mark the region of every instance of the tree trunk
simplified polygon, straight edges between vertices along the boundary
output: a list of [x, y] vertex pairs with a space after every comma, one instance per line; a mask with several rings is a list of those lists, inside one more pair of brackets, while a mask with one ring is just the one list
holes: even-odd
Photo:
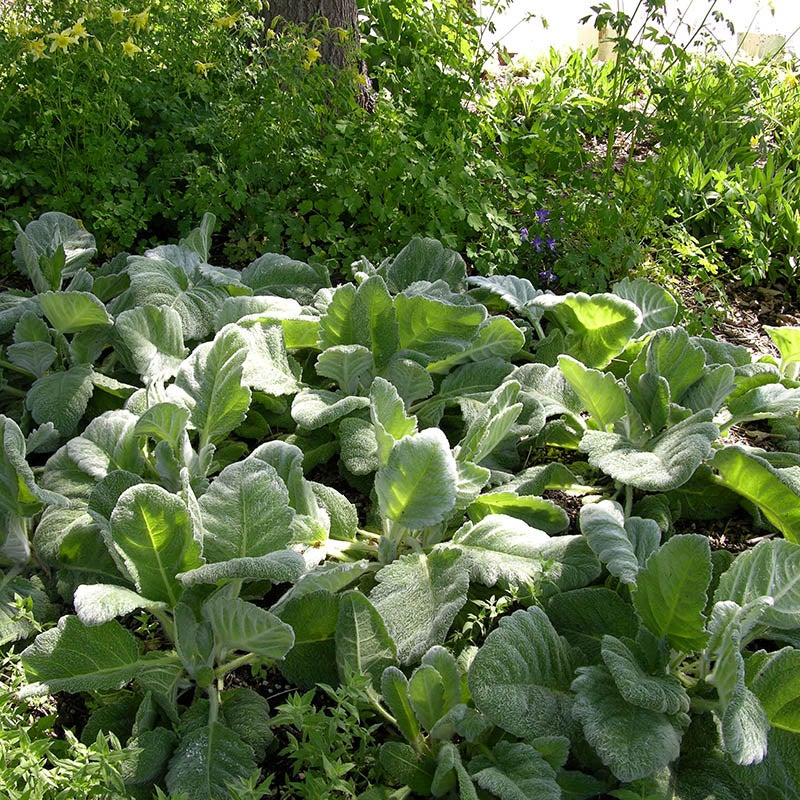
[[[353, 62], [358, 49], [358, 10], [356, 0], [270, 0], [264, 17], [268, 25], [279, 17], [291, 23], [303, 25], [308, 25], [316, 20], [326, 20], [331, 31], [322, 38], [320, 47], [321, 61], [332, 66], [339, 68]], [[338, 28], [347, 31], [348, 37], [343, 39], [333, 30]]]

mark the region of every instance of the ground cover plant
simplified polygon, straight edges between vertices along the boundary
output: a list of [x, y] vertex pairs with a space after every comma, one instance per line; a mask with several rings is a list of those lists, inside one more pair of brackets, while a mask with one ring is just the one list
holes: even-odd
[[[212, 214], [180, 242], [101, 262], [92, 235], [66, 214], [47, 212], [18, 231], [13, 259], [32, 287], [0, 294], [2, 353], [2, 640], [25, 672], [25, 685], [11, 684], [19, 704], [38, 697], [79, 698], [84, 705], [82, 742], [114, 758], [85, 778], [97, 791], [138, 797], [591, 798], [798, 797], [800, 530], [800, 328], [770, 327], [775, 356], [754, 356], [742, 347], [685, 331], [670, 293], [642, 279], [622, 279], [604, 293], [546, 293], [519, 276], [470, 276], [460, 255], [432, 239], [417, 238], [378, 265], [361, 258], [336, 281], [324, 267], [271, 252], [240, 270], [211, 265]], [[736, 551], [717, 546], [732, 519], [741, 533]], [[272, 700], [276, 680], [291, 691]], [[2, 779], [15, 787], [13, 762]]]

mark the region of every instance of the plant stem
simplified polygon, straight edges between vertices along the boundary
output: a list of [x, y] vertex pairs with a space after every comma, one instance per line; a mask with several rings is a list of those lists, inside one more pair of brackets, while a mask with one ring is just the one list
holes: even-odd
[[253, 653], [247, 653], [228, 662], [216, 668], [214, 672], [216, 678], [220, 679], [230, 672], [240, 667], [253, 663], [258, 660], [258, 656]]

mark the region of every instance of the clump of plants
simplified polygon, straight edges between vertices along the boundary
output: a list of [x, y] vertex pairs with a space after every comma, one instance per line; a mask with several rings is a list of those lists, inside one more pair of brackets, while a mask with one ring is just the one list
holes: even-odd
[[[212, 215], [180, 241], [96, 265], [95, 241], [75, 220], [51, 211], [19, 231], [13, 257], [33, 289], [0, 294], [3, 352], [2, 478], [3, 640], [17, 644], [26, 679], [18, 698], [80, 693], [90, 709], [82, 737], [113, 734], [122, 746], [121, 775], [131, 797], [186, 795], [197, 798], [304, 797], [313, 786], [359, 798], [675, 797], [717, 793], [733, 798], [796, 797], [800, 765], [797, 666], [800, 622], [799, 329], [768, 328], [777, 355], [757, 358], [741, 347], [685, 332], [670, 294], [643, 279], [618, 281], [609, 292], [554, 294], [516, 276], [469, 276], [462, 257], [435, 240], [418, 238], [379, 265], [363, 259], [337, 284], [324, 267], [265, 252], [240, 271], [212, 264]], [[740, 551], [719, 550], [710, 534], [732, 517], [741, 520]], [[274, 676], [298, 691], [276, 703]], [[755, 431], [770, 432], [776, 447], [756, 446]]]

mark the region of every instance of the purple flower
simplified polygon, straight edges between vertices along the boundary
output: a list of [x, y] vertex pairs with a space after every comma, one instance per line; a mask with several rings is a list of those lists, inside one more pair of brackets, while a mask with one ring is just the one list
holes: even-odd
[[543, 241], [540, 235], [536, 234], [531, 240], [531, 245], [535, 248], [538, 253], [542, 252]]
[[520, 237], [523, 242], [528, 240], [529, 236], [529, 232], [527, 227], [523, 227], [520, 231]]
[[546, 209], [537, 209], [535, 214], [537, 221], [540, 225], [544, 225], [548, 222], [550, 215], [550, 211]]
[[539, 275], [543, 282], [548, 285], [555, 283], [558, 279], [556, 275], [549, 269], [546, 270], [539, 272]]
[[556, 242], [555, 238], [551, 237], [546, 237], [545, 243], [549, 250], [554, 253], [556, 252]]

